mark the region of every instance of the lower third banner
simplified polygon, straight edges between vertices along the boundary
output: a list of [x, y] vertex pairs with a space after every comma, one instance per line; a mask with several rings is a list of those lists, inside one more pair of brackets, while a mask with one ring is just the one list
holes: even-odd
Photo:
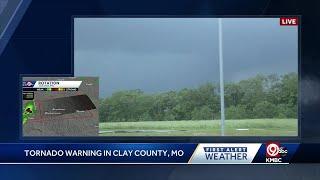
[[300, 144], [272, 142], [266, 143], [222, 143], [212, 144], [206, 143], [202, 144], [190, 143], [114, 143], [92, 144], [80, 144], [76, 143], [66, 144], [47, 144], [43, 143], [33, 144], [20, 143], [14, 144], [0, 144], [0, 164], [21, 163], [54, 164], [58, 163], [95, 164], [113, 164], [117, 163], [132, 164], [144, 164], [148, 163], [153, 164], [240, 164], [263, 163], [275, 163], [286, 164], [290, 163]]

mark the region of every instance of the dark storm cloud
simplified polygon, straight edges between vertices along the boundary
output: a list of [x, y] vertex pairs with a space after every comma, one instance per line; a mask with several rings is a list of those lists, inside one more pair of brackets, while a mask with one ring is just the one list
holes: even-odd
[[[100, 76], [101, 96], [109, 95], [118, 90], [133, 89], [141, 89], [147, 92], [155, 92], [173, 90], [188, 87], [194, 87], [207, 82], [218, 82], [219, 78], [218, 49], [218, 32], [217, 19], [209, 18], [188, 18], [155, 18], [83, 18], [75, 20], [75, 76]], [[223, 19], [223, 36], [225, 81], [235, 81], [251, 77], [259, 73], [266, 74], [276, 73], [281, 74], [292, 71], [297, 72], [297, 27], [280, 27], [278, 19]]]

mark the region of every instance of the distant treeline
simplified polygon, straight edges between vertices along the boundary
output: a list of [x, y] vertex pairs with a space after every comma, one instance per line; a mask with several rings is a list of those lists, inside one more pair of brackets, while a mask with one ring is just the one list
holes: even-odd
[[[105, 99], [100, 100], [99, 114], [101, 122], [136, 121], [153, 121], [188, 120], [197, 120], [220, 119], [220, 97], [218, 84], [208, 83], [194, 89], [183, 89], [178, 91], [174, 91], [152, 94], [147, 94], [140, 90], [120, 91], [112, 94], [112, 96]], [[298, 77], [297, 73], [290, 73], [281, 76], [277, 75], [259, 75], [249, 79], [231, 83], [225, 83], [225, 111], [226, 119], [245, 119], [268, 118], [297, 118], [297, 104], [298, 82]]]

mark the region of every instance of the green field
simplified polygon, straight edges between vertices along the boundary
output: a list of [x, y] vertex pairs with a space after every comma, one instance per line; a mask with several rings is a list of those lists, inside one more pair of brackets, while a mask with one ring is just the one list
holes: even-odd
[[[103, 136], [220, 136], [220, 120], [185, 120], [183, 121], [154, 121], [132, 122], [112, 122], [100, 123], [100, 135]], [[246, 119], [244, 120], [225, 120], [225, 135], [228, 136], [298, 136], [298, 123], [297, 119]]]

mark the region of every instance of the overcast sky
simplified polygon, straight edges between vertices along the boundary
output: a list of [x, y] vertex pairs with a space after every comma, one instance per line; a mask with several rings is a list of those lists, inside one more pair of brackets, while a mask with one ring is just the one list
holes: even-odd
[[[146, 92], [150, 93], [196, 87], [207, 82], [219, 82], [218, 37], [218, 21], [214, 18], [76, 18], [74, 29], [74, 76], [100, 76], [100, 97], [110, 96], [114, 92], [120, 90], [140, 89]], [[237, 81], [261, 74], [282, 74], [290, 72], [297, 72], [298, 68], [298, 29], [294, 26], [279, 26], [279, 18], [223, 18], [223, 25], [224, 76], [226, 82]]]

